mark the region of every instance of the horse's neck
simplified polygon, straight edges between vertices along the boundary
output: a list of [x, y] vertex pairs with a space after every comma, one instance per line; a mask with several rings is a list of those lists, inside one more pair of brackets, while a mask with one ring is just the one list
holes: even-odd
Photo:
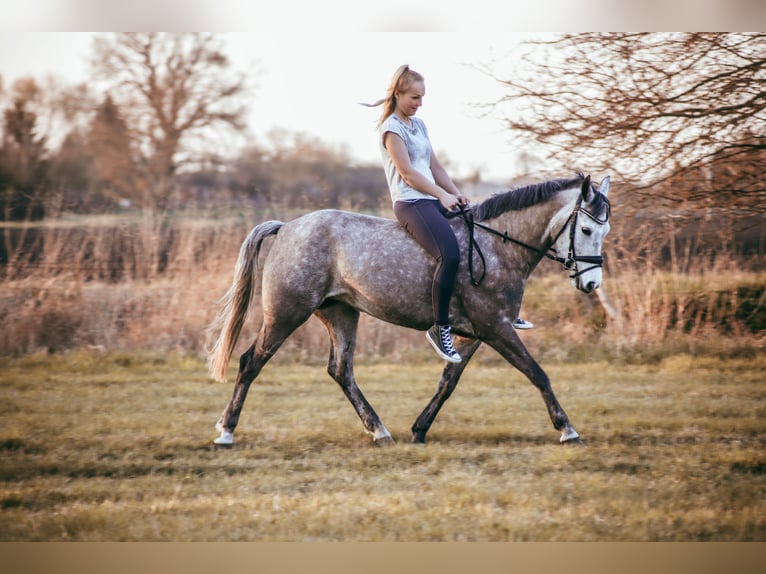
[[572, 189], [562, 190], [548, 201], [528, 207], [523, 210], [507, 212], [497, 218], [497, 228], [508, 229], [508, 235], [529, 245], [545, 251], [550, 247], [554, 238], [564, 226], [575, 204], [579, 189], [573, 187]]
[[581, 192], [580, 187], [573, 187], [562, 191], [553, 199], [549, 202], [550, 214], [544, 236], [549, 247], [559, 234], [567, 223], [577, 203], [577, 199]]

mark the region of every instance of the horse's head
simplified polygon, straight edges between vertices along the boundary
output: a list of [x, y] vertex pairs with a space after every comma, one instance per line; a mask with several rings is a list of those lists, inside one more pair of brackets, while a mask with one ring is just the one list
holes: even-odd
[[610, 177], [606, 175], [596, 190], [591, 183], [590, 176], [585, 176], [575, 207], [568, 219], [568, 223], [561, 231], [554, 241], [553, 248], [559, 254], [568, 253], [563, 262], [566, 267], [572, 271], [571, 278], [573, 286], [587, 294], [600, 287], [602, 280], [602, 244], [610, 229], [609, 219], [610, 213], [610, 204], [607, 196], [610, 188]]

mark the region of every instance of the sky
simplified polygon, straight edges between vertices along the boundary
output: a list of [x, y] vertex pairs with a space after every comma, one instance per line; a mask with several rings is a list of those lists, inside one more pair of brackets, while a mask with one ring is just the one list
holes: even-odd
[[[498, 117], [484, 117], [475, 104], [493, 102], [502, 95], [502, 85], [477, 68], [499, 60], [505, 70], [514, 64], [514, 46], [530, 34], [483, 35], [439, 32], [435, 33], [373, 32], [278, 34], [245, 32], [221, 34], [225, 49], [235, 68], [249, 73], [254, 85], [249, 126], [257, 141], [265, 144], [268, 132], [276, 128], [313, 135], [329, 145], [346, 147], [354, 162], [380, 164], [375, 127], [380, 109], [361, 106], [358, 102], [372, 102], [383, 96], [394, 70], [405, 62], [425, 76], [426, 96], [418, 115], [427, 123], [434, 148], [455, 177], [464, 177], [479, 169], [484, 180], [505, 181], [517, 175], [516, 152], [511, 137]], [[89, 61], [94, 34], [77, 32], [0, 32], [0, 71], [7, 86], [20, 76], [40, 78], [51, 72], [68, 83], [88, 81]]]
[[255, 86], [249, 125], [255, 138], [264, 142], [267, 133], [274, 128], [305, 132], [328, 144], [346, 146], [355, 161], [380, 164], [374, 125], [379, 111], [357, 105], [381, 98], [395, 69], [405, 62], [426, 77], [426, 98], [418, 114], [427, 123], [434, 148], [455, 178], [479, 171], [483, 179], [501, 182], [519, 175], [513, 138], [497, 116], [482, 117], [473, 104], [495, 102], [502, 94], [501, 84], [475, 68], [495, 61], [505, 75], [517, 64], [517, 43], [542, 31], [730, 30], [749, 29], [766, 18], [766, 3], [756, 0], [582, 0], [470, 0], [390, 0], [364, 3], [357, 0], [281, 0], [267, 3], [248, 0], [140, 0], [106, 3], [101, 0], [27, 0], [6, 3], [0, 23], [0, 73], [8, 86], [18, 76], [31, 75], [37, 79], [51, 72], [72, 83], [88, 80], [88, 62], [93, 34], [77, 30], [204, 30], [224, 34], [227, 52], [238, 69], [251, 70]]

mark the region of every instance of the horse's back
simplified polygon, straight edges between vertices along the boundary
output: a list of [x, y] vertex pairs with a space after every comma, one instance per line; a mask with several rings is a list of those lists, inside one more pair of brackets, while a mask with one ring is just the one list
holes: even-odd
[[373, 251], [380, 252], [381, 246], [391, 246], [384, 252], [388, 252], [395, 248], [400, 250], [412, 241], [396, 220], [376, 216], [332, 209], [325, 209], [308, 213], [284, 224], [278, 235], [281, 248], [299, 258], [308, 257], [323, 259], [327, 256], [343, 255], [348, 252], [361, 253]]

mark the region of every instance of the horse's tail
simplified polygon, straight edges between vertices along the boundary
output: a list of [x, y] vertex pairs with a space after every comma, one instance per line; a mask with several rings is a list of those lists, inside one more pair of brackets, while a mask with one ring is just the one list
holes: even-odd
[[263, 240], [270, 235], [275, 235], [285, 223], [278, 221], [267, 221], [253, 228], [241, 246], [235, 268], [233, 281], [231, 287], [221, 300], [221, 308], [211, 328], [220, 329], [220, 333], [209, 356], [208, 366], [210, 374], [215, 379], [225, 383], [228, 365], [246, 319], [253, 296], [257, 271], [258, 258]]

